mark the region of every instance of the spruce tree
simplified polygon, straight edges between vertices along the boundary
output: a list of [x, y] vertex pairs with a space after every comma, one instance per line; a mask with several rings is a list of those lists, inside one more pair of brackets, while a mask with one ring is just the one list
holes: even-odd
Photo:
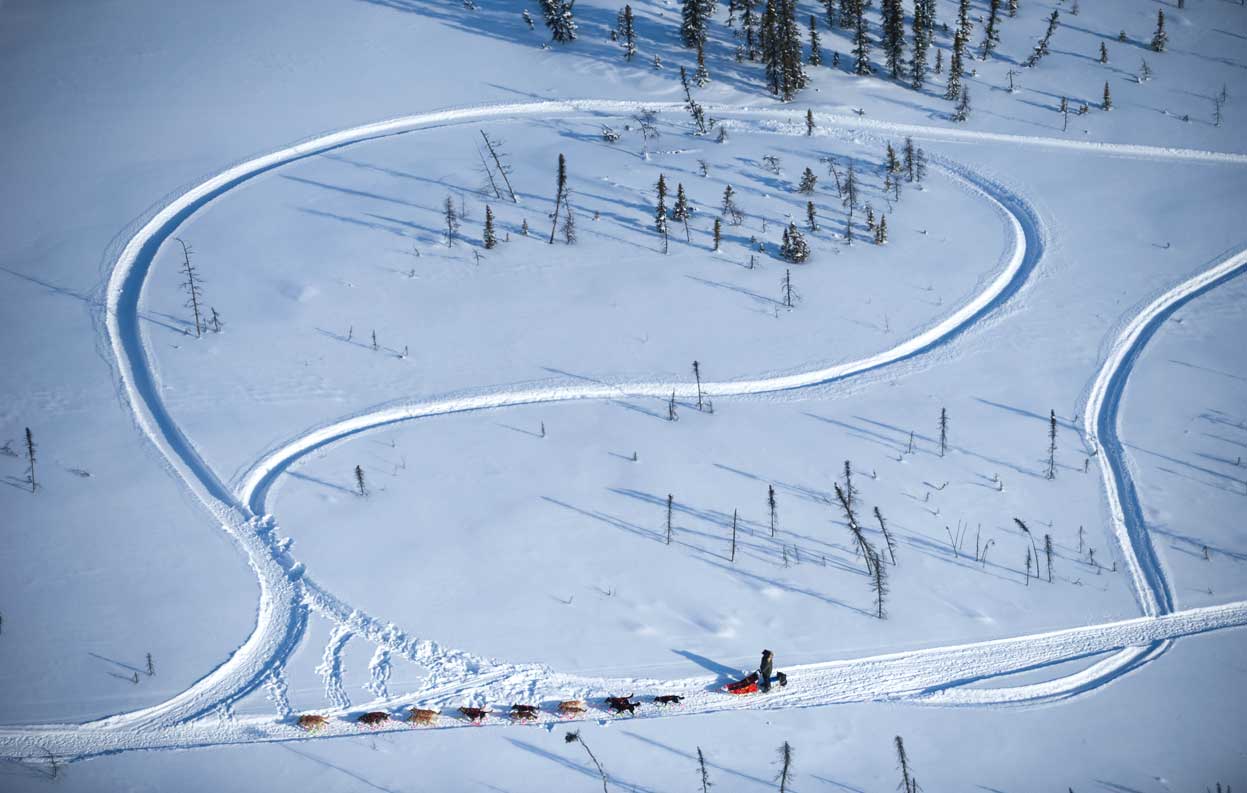
[[363, 469], [360, 465], [357, 465], [354, 470], [354, 474], [356, 482], [358, 496], [368, 496], [368, 491], [366, 487]]
[[716, 252], [720, 251], [721, 247], [722, 229], [722, 222], [721, 218], [716, 217], [713, 226], [713, 251]]
[[781, 255], [785, 260], [795, 263], [803, 263], [809, 258], [809, 248], [802, 234], [794, 222], [790, 222], [783, 235], [783, 240], [780, 251]]
[[939, 422], [939, 451], [940, 457], [944, 456], [947, 446], [947, 440], [948, 420], [945, 408], [941, 408]]
[[1107, 64], [1109, 60], [1107, 49], [1105, 44], [1101, 41], [1100, 47], [1099, 62], [1102, 64]]
[[915, 148], [913, 142], [912, 137], [906, 137], [903, 150], [903, 168], [908, 182], [915, 182]]
[[875, 241], [878, 245], [886, 244], [887, 240], [887, 231], [886, 214], [881, 216], [879, 225], [876, 230]]
[[861, 76], [870, 74], [871, 70], [869, 58], [869, 44], [862, 0], [855, 0], [852, 11], [853, 15], [854, 37], [852, 52], [855, 58], [854, 73]]
[[930, 41], [928, 9], [929, 0], [916, 0], [912, 25], [913, 49], [914, 53], [911, 68], [911, 86], [916, 90], [920, 90], [925, 86], [927, 57]]
[[662, 236], [663, 242], [663, 250], [664, 254], [668, 253], [668, 235], [667, 212], [665, 201], [667, 193], [667, 189], [664, 175], [661, 173], [656, 186], [657, 192], [657, 203], [655, 213], [655, 227], [657, 232]]
[[904, 45], [904, 11], [901, 0], [881, 0], [882, 34], [882, 44], [887, 64], [893, 79], [900, 79], [903, 71]]
[[567, 2], [563, 0], [540, 0], [545, 21], [552, 34], [552, 40], [562, 43], [575, 41], [577, 29], [573, 14], [574, 0]]
[[553, 222], [551, 233], [547, 244], [553, 244], [556, 231], [557, 231], [560, 212], [561, 208], [567, 200], [567, 178], [565, 156], [560, 152], [558, 159], [556, 183], [556, 205], [552, 216]]
[[1101, 109], [1107, 111], [1112, 109], [1112, 101], [1109, 84], [1106, 80], [1104, 86], [1102, 104]]
[[1151, 49], [1157, 52], [1165, 52], [1167, 45], [1167, 34], [1165, 30], [1165, 18], [1163, 10], [1158, 8], [1157, 27], [1151, 42]]
[[861, 8], [863, 0], [840, 0], [839, 27], [847, 29], [853, 29], [856, 25], [856, 19], [857, 13]]
[[774, 537], [776, 530], [777, 504], [773, 485], [768, 485], [768, 507], [770, 516], [771, 536]]
[[815, 15], [810, 15], [809, 20], [809, 37], [810, 47], [809, 64], [812, 66], [820, 66], [822, 62], [820, 39], [817, 30], [817, 23]]
[[743, 222], [743, 214], [735, 203], [734, 198], [735, 192], [731, 185], [727, 185], [724, 190], [722, 202], [722, 213], [728, 220], [731, 225], [738, 226]]
[[963, 122], [967, 120], [969, 116], [971, 107], [969, 90], [969, 86], [963, 86], [961, 92], [959, 100], [952, 119], [957, 122]]
[[990, 0], [990, 7], [988, 20], [985, 27], [984, 38], [981, 50], [981, 60], [987, 60], [999, 43], [999, 32], [998, 28], [999, 22], [1000, 0]]
[[762, 60], [769, 89], [772, 94], [779, 95], [783, 79], [782, 49], [780, 42], [778, 7], [778, 0], [767, 0], [761, 19], [759, 38]]
[[487, 204], [485, 210], [485, 216], [483, 236], [483, 246], [487, 249], [492, 249], [496, 246], [497, 242], [494, 229], [494, 219], [491, 207]]
[[682, 43], [685, 47], [693, 49], [705, 43], [709, 13], [709, 3], [705, 0], [683, 0], [682, 21], [680, 30]]
[[807, 166], [804, 171], [798, 187], [799, 192], [809, 195], [814, 193], [816, 188], [817, 178], [813, 171]]
[[1054, 410], [1050, 410], [1049, 431], [1048, 464], [1046, 474], [1046, 478], [1050, 480], [1055, 479], [1055, 459], [1057, 428], [1057, 423]]
[[619, 16], [619, 37], [624, 53], [625, 60], [630, 61], [635, 55], [637, 51], [633, 12], [630, 5], [625, 5]]
[[1049, 53], [1049, 43], [1052, 36], [1059, 25], [1059, 11], [1054, 9], [1049, 18], [1047, 27], [1043, 36], [1036, 44], [1031, 54], [1023, 64], [1026, 67], [1034, 67], [1045, 56]]
[[806, 118], [806, 136], [812, 136], [814, 130], [816, 126], [813, 114], [811, 109], [807, 109]]
[[818, 227], [817, 222], [816, 209], [813, 201], [807, 201], [806, 211], [808, 228], [811, 233], [818, 232]]
[[945, 98], [951, 100], [960, 98], [962, 92], [961, 80], [963, 73], [963, 54], [965, 46], [965, 39], [959, 29], [954, 36], [952, 55], [950, 59], [949, 74], [946, 86]]
[[759, 20], [756, 11], [757, 0], [741, 0], [744, 9], [741, 24], [742, 32], [745, 42], [745, 57], [751, 62], [757, 62], [759, 55]]
[[847, 173], [842, 196], [842, 204], [849, 209], [850, 215], [858, 204], [858, 186], [855, 174], [855, 170], [852, 162], [850, 162]]
[[697, 59], [696, 57], [697, 67], [694, 77], [694, 81], [698, 87], [704, 87], [710, 83], [710, 75], [705, 63], [704, 52], [704, 42], [698, 44], [697, 51]]
[[689, 209], [686, 197], [682, 183], [678, 183], [676, 200], [671, 213], [671, 219], [682, 223], [686, 232], [686, 242], [691, 242], [691, 237], [688, 224], [689, 214]]

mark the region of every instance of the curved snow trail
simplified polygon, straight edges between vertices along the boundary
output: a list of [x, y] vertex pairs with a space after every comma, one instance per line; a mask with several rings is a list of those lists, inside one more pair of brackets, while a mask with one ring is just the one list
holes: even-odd
[[1188, 301], [1243, 272], [1247, 265], [1247, 249], [1231, 255], [1158, 297], [1129, 322], [1116, 339], [1092, 385], [1085, 412], [1085, 434], [1097, 454], [1110, 508], [1112, 522], [1125, 555], [1144, 613], [1153, 616], [1170, 612], [1173, 606], [1166, 575], [1155, 553], [1118, 435], [1118, 408], [1125, 385], [1141, 350], [1169, 316]]
[[[700, 392], [711, 397], [729, 397], [787, 391], [823, 385], [862, 374], [912, 358], [951, 341], [1018, 291], [1042, 256], [1047, 236], [1043, 223], [1024, 200], [1004, 187], [953, 161], [933, 156], [932, 161], [995, 208], [1006, 226], [1007, 246], [988, 285], [946, 317], [893, 347], [861, 359], [797, 373], [753, 379], [701, 383]], [[500, 388], [469, 391], [440, 398], [395, 403], [349, 417], [306, 432], [269, 453], [242, 475], [237, 496], [252, 514], [267, 514], [266, 498], [272, 484], [294, 461], [314, 450], [377, 427], [427, 417], [487, 409], [587, 399], [652, 398], [665, 400], [674, 392], [676, 397], [691, 398], [699, 394], [695, 382], [616, 382], [579, 380], [517, 389]]]
[[[175, 198], [140, 228], [121, 251], [107, 285], [106, 326], [124, 393], [139, 426], [164, 457], [168, 465], [242, 547], [259, 581], [261, 594], [255, 630], [228, 660], [189, 688], [164, 703], [82, 725], [6, 728], [0, 731], [0, 754], [17, 758], [30, 756], [32, 747], [49, 745], [58, 756], [72, 758], [128, 749], [224, 742], [232, 733], [246, 740], [264, 740], [264, 731], [290, 728], [270, 720], [210, 720], [206, 715], [225, 712], [240, 698], [276, 677], [303, 635], [309, 606], [332, 616], [341, 626], [349, 622], [372, 640], [419, 653], [401, 633], [345, 607], [302, 576], [303, 570], [272, 537], [273, 522], [249, 509], [254, 498], [262, 503], [266, 485], [282, 462], [271, 455], [247, 476], [240, 500], [228, 489], [177, 426], [163, 404], [139, 323], [138, 309], [145, 280], [159, 248], [193, 212], [240, 183], [281, 165], [354, 143], [445, 124], [548, 113], [625, 113], [644, 107], [666, 110], [683, 108], [678, 104], [586, 100], [524, 103], [455, 109], [404, 117], [327, 134], [236, 165]], [[766, 380], [708, 384], [711, 395], [747, 394], [803, 387], [858, 374], [916, 355], [964, 330], [1014, 291], [1041, 250], [1023, 244], [989, 287], [951, 317], [899, 347], [860, 362]], [[1247, 155], [1006, 135], [862, 120], [854, 117], [819, 114], [824, 126], [870, 129], [939, 140], [1008, 142], [1092, 151], [1108, 155], [1246, 164]], [[1121, 452], [1111, 428], [1097, 420], [1098, 434], [1109, 451], [1101, 464], [1125, 552], [1143, 526], [1132, 529], [1125, 523], [1138, 517], [1132, 486], [1125, 480], [1126, 499], [1117, 492], [1116, 466], [1107, 459]], [[619, 397], [620, 386], [587, 386], [578, 394], [526, 391], [466, 396], [455, 406], [443, 400], [442, 412], [562, 399]], [[883, 686], [895, 696], [919, 696], [967, 682], [961, 670], [954, 681], [946, 673], [979, 666], [982, 678], [1017, 671], [1012, 665], [992, 666], [987, 661], [1005, 650], [986, 651], [928, 678], [925, 691]], [[1132, 357], [1150, 333], [1138, 333], [1119, 359], [1123, 377], [1109, 376], [1097, 409], [1113, 416]], [[387, 409], [396, 413], [357, 417], [333, 426], [351, 434], [381, 423], [432, 414], [428, 403]], [[1166, 582], [1159, 566], [1147, 567], [1151, 548], [1136, 562], [1135, 581], [1138, 590]], [[1011, 213], [1019, 241], [1042, 227], [1020, 200]], [[809, 702], [792, 693], [766, 701], [766, 707], [848, 701], [803, 690]], [[1060, 631], [1049, 636], [1100, 634], [1100, 643], [1123, 640], [1113, 627], [1124, 623]], [[477, 684], [514, 677], [529, 678], [532, 669], [501, 666], [481, 674]], [[1244, 623], [1243, 604], [1231, 604], [1220, 618], [1194, 631]], [[334, 438], [322, 430], [281, 450], [301, 453]], [[1029, 665], [1065, 660], [1074, 649], [1050, 641], [1052, 656], [1027, 656]], [[718, 107], [718, 113], [787, 118], [783, 110]], [[1165, 641], [1162, 617], [1149, 616], [1155, 637], [1130, 639], [1126, 645]], [[666, 396], [669, 385], [630, 384], [641, 395]], [[463, 681], [439, 687], [459, 697], [472, 686]], [[856, 669], [858, 662], [838, 662], [823, 667]], [[1002, 206], [1015, 198], [1001, 194], [997, 203]], [[981, 646], [1001, 648], [1014, 639]], [[895, 684], [900, 679], [884, 677], [874, 681]], [[714, 710], [729, 706], [716, 696]], [[977, 184], [988, 195], [997, 186]], [[944, 649], [948, 653], [967, 652], [965, 647]], [[897, 659], [935, 656], [900, 654]], [[749, 707], [749, 702], [731, 702], [731, 707]], [[162, 744], [161, 736], [183, 736]], [[973, 183], [974, 174], [960, 174]]]

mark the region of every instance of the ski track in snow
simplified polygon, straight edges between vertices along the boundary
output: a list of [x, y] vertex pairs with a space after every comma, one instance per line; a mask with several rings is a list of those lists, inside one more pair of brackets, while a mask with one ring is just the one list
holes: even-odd
[[[1177, 308], [1247, 269], [1247, 251], [1237, 252], [1159, 296], [1124, 327], [1114, 340], [1087, 396], [1084, 435], [1097, 453], [1113, 524], [1144, 616], [1123, 621], [990, 641], [792, 667], [799, 684], [762, 698], [724, 696], [715, 677], [695, 677], [671, 681], [595, 678], [560, 674], [538, 665], [509, 665], [415, 638], [338, 600], [306, 575], [263, 507], [273, 481], [303, 454], [380, 426], [433, 415], [566, 400], [695, 395], [690, 383], [568, 383], [518, 389], [489, 389], [384, 407], [318, 428], [269, 453], [245, 474], [236, 493], [221, 480], [180, 430], [160, 398], [137, 313], [144, 284], [159, 247], [197, 210], [246, 180], [285, 164], [359, 142], [446, 125], [512, 117], [628, 113], [643, 107], [681, 111], [679, 104], [587, 100], [493, 105], [431, 112], [334, 132], [240, 163], [175, 198], [146, 222], [120, 252], [107, 286], [106, 326], [124, 393], [137, 423], [179, 478], [241, 546], [261, 585], [255, 631], [229, 659], [183, 692], [161, 704], [83, 724], [0, 727], [0, 757], [42, 763], [49, 753], [63, 761], [137, 749], [180, 748], [309, 738], [292, 722], [283, 668], [305, 635], [309, 611], [335, 623], [321, 668], [332, 713], [344, 716], [349, 704], [341, 679], [341, 651], [352, 636], [375, 645], [368, 688], [378, 698], [363, 707], [391, 709], [414, 703], [444, 707], [469, 702], [539, 701], [631, 691], [685, 694], [685, 702], [674, 708], [645, 707], [640, 717], [748, 709], [773, 709], [895, 699], [946, 706], [996, 706], [1058, 701], [1097, 688], [1159, 656], [1176, 637], [1247, 624], [1247, 601], [1174, 612], [1166, 573], [1153, 551], [1117, 432], [1117, 408], [1132, 366], [1146, 343]], [[935, 157], [936, 165], [995, 205], [1009, 229], [1010, 244], [984, 289], [941, 321], [890, 349], [858, 361], [777, 377], [702, 384], [710, 396], [731, 396], [799, 389], [854, 377], [933, 351], [979, 323], [1023, 286], [1042, 255], [1046, 235], [1042, 222], [1019, 195], [963, 166]], [[953, 142], [1000, 142], [1146, 159], [1247, 164], [1247, 155], [1206, 151], [1019, 136], [885, 122], [832, 114], [816, 114], [821, 129], [874, 132]], [[1113, 652], [1078, 672], [1040, 683], [1000, 688], [965, 688], [968, 684]], [[422, 687], [404, 695], [386, 696], [391, 654], [407, 658], [428, 671]], [[266, 688], [279, 716], [236, 718], [232, 706], [259, 687]], [[716, 114], [787, 122], [792, 112], [746, 107], [713, 107]], [[346, 719], [334, 719], [318, 736], [353, 735], [360, 729]], [[584, 719], [616, 718], [592, 710]], [[539, 722], [556, 721], [554, 713], [542, 713]], [[408, 729], [399, 722], [381, 729]]]

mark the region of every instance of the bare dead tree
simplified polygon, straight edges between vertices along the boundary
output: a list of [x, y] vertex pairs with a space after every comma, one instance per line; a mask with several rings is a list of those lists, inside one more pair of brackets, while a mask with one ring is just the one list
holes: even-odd
[[608, 778], [602, 766], [580, 735], [579, 731], [570, 731], [564, 735], [565, 743], [580, 743], [596, 767], [602, 781], [604, 793], [608, 793], [607, 786]]
[[777, 777], [780, 787], [780, 793], [786, 793], [790, 781], [793, 756], [793, 750], [789, 742], [785, 741], [779, 750], [779, 755], [781, 767], [780, 771]]
[[556, 205], [552, 216], [553, 222], [550, 238], [548, 239], [549, 244], [553, 244], [558, 225], [560, 210], [567, 194], [567, 185], [566, 164], [564, 154], [560, 153], [558, 160], [557, 172]]
[[885, 619], [884, 601], [888, 590], [885, 568], [875, 549], [868, 545], [867, 550], [872, 558], [870, 565], [873, 569], [871, 587], [876, 596], [876, 615], [878, 619]]
[[845, 493], [837, 482], [832, 484], [843, 511], [856, 547], [857, 552], [861, 553], [865, 558], [867, 573], [873, 575], [872, 567], [875, 557], [874, 552], [857, 522], [855, 515]]
[[676, 408], [675, 394], [674, 389], [668, 402], [668, 421], [677, 421], [678, 419]]
[[509, 174], [511, 170], [511, 166], [504, 162], [505, 153], [501, 148], [502, 142], [498, 140], [492, 140], [482, 129], [480, 132], [487, 148], [494, 162], [498, 172], [503, 180], [513, 204], [519, 202], [509, 180]]
[[502, 197], [493, 175], [493, 171], [488, 161], [486, 160], [485, 155], [478, 146], [476, 149], [480, 160], [481, 168], [485, 176], [491, 191], [496, 199], [501, 199]]
[[700, 375], [700, 366], [698, 361], [694, 360], [692, 365], [695, 376], [697, 388], [698, 404], [697, 406], [699, 411], [703, 409], [703, 398]]
[[896, 563], [894, 552], [894, 543], [888, 530], [884, 519], [877, 505], [874, 509], [874, 514], [878, 522], [886, 544], [891, 562], [894, 566]]
[[32, 493], [36, 492], [38, 486], [36, 478], [36, 472], [37, 448], [33, 441], [33, 436], [30, 427], [25, 427], [25, 441], [27, 457], [27, 470], [26, 477]]
[[700, 780], [702, 788], [702, 793], [709, 793], [709, 789], [713, 786], [709, 780], [707, 768], [703, 753], [699, 746], [697, 752], [700, 776]]
[[902, 774], [902, 780], [899, 787], [903, 793], [916, 793], [917, 789], [916, 781], [910, 772], [909, 763], [904, 746], [902, 737], [898, 735], [894, 739], [894, 743], [896, 748], [899, 768]]
[[1037, 545], [1033, 535], [1027, 525], [1015, 516], [1014, 521], [1030, 541], [1032, 549], [1034, 553], [1036, 566], [1038, 563], [1038, 558], [1039, 554]]
[[184, 262], [180, 272], [185, 278], [181, 288], [187, 293], [188, 297], [185, 307], [191, 308], [193, 312], [194, 324], [197, 338], [201, 336], [203, 330], [202, 313], [200, 307], [202, 296], [201, 281], [196, 270], [191, 261], [192, 249], [180, 238], [174, 238], [181, 245], [184, 256]]
[[731, 549], [730, 562], [734, 563], [737, 545], [737, 535], [738, 511], [734, 509], [732, 524]]

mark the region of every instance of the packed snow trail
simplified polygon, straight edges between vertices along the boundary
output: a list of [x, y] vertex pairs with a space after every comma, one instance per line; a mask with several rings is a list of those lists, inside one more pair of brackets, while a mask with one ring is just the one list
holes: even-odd
[[[1066, 661], [1087, 658], [1123, 647], [1144, 647], [1144, 653], [1173, 638], [1247, 624], [1247, 600], [1233, 603], [1018, 637], [783, 668], [791, 676], [789, 685], [765, 695], [729, 696], [720, 691], [724, 679], [706, 675], [668, 681], [582, 677], [543, 671], [517, 679], [488, 675], [434, 691], [360, 704], [353, 710], [317, 710], [329, 717], [329, 725], [313, 734], [316, 738], [414, 729], [402, 721], [411, 705], [440, 708], [444, 715], [436, 729], [470, 726], [453, 709], [464, 701], [504, 703], [518, 700], [542, 705], [538, 720], [515, 728], [569, 721], [600, 721], [701, 714], [737, 710], [768, 710], [880, 701], [938, 702], [947, 689]], [[122, 751], [308, 739], [312, 737], [292, 721], [267, 717], [235, 717], [231, 719], [204, 719], [138, 731], [101, 729], [93, 725], [0, 728], [0, 746], [7, 757], [34, 756], [45, 750], [61, 758], [81, 758]], [[1020, 705], [1071, 697], [1104, 683], [1103, 663], [1053, 681], [1010, 689], [960, 689], [966, 696], [939, 704]], [[642, 702], [657, 694], [678, 694], [685, 698], [678, 706], [660, 708], [647, 702], [635, 716], [614, 716], [603, 708], [602, 696], [633, 691]], [[592, 709], [576, 719], [561, 719], [552, 707], [571, 692], [589, 698]], [[390, 711], [393, 721], [379, 728], [363, 728], [353, 720], [359, 713], [378, 709]], [[497, 713], [486, 722], [495, 725], [509, 724], [504, 714]], [[1117, 669], [1113, 678], [1130, 669]]]
[[[438, 413], [569, 399], [665, 396], [674, 384], [647, 383], [466, 395], [457, 399], [392, 407], [318, 430], [268, 456], [246, 476], [239, 498], [229, 491], [178, 428], [161, 400], [137, 317], [143, 286], [158, 249], [192, 213], [238, 184], [281, 165], [347, 145], [419, 129], [492, 118], [567, 113], [626, 113], [643, 107], [678, 111], [680, 104], [591, 101], [537, 102], [455, 109], [406, 117], [327, 134], [234, 166], [172, 200], [141, 227], [122, 250], [107, 285], [106, 325], [123, 390], [139, 425], [178, 476], [241, 545], [259, 579], [261, 594], [255, 631], [227, 661], [181, 694], [159, 705], [81, 725], [0, 729], [0, 754], [17, 758], [42, 754], [42, 748], [66, 758], [155, 746], [197, 746], [237, 739], [258, 740], [291, 727], [271, 720], [209, 719], [255, 689], [276, 679], [304, 633], [308, 608], [327, 613], [343, 627], [342, 605], [303, 577], [303, 570], [273, 538], [273, 522], [251, 507], [262, 505], [268, 482], [305, 451], [385, 423]], [[826, 704], [858, 697], [933, 697], [950, 686], [1122, 647], [1135, 647], [1091, 668], [1095, 671], [1036, 686], [973, 692], [981, 704], [1017, 699], [1007, 692], [1042, 692], [1046, 699], [1088, 689], [1145, 660], [1174, 635], [1247, 623], [1247, 606], [1238, 604], [1171, 615], [1165, 576], [1149, 547], [1136, 552], [1132, 543], [1146, 534], [1115, 434], [1116, 405], [1132, 361], [1166, 312], [1190, 297], [1238, 273], [1247, 259], [1241, 254], [1163, 295], [1118, 341], [1089, 399], [1088, 435], [1102, 444], [1101, 469], [1108, 488], [1114, 523], [1147, 617], [1134, 621], [1045, 634], [1042, 655], [1008, 651], [1009, 642], [1036, 643], [1037, 637], [935, 650], [802, 668], [811, 680], [860, 667], [872, 673], [848, 690], [818, 685], [765, 700], [767, 707]], [[710, 395], [748, 394], [805, 387], [866, 372], [927, 351], [972, 325], [1017, 289], [1042, 251], [1041, 225], [1022, 201], [964, 170], [959, 175], [989, 196], [1011, 219], [1018, 242], [1007, 264], [985, 290], [944, 321], [895, 348], [861, 361], [795, 375], [706, 385]], [[1118, 156], [1247, 164], [1247, 155], [1006, 135], [881, 122], [825, 114], [818, 116], [823, 126], [872, 130], [939, 140], [1015, 143], [1091, 151]], [[532, 667], [507, 667], [466, 657], [460, 671], [471, 676], [456, 684], [453, 675], [440, 689], [456, 697], [493, 678], [509, 686], [534, 674]], [[369, 629], [371, 640], [417, 652], [401, 633], [351, 609], [349, 618]], [[717, 107], [716, 113], [789, 118], [783, 111]], [[747, 702], [724, 703], [718, 697], [706, 710], [751, 706]], [[688, 384], [675, 384], [677, 394], [692, 395]], [[932, 671], [932, 658], [943, 658], [938, 674]]]

